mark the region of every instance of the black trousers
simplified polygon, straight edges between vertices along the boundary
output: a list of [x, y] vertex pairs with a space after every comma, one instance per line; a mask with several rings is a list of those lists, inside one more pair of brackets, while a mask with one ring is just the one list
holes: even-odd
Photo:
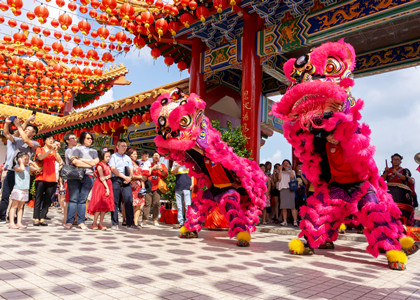
[[118, 225], [118, 206], [120, 198], [120, 194], [122, 195], [125, 206], [126, 220], [127, 227], [134, 225], [133, 201], [132, 189], [130, 184], [124, 184], [122, 178], [112, 178], [112, 183], [114, 198], [114, 210], [111, 214], [112, 225]]
[[6, 216], [7, 210], [9, 204], [9, 200], [10, 196], [15, 184], [15, 171], [9, 170], [8, 170], [6, 175], [2, 184], [3, 186], [1, 199], [0, 208], [0, 219], [2, 220], [6, 220]]
[[36, 181], [35, 184], [36, 192], [35, 197], [35, 201], [33, 213], [33, 219], [45, 219], [52, 201], [52, 197], [56, 189], [57, 184], [56, 182]]

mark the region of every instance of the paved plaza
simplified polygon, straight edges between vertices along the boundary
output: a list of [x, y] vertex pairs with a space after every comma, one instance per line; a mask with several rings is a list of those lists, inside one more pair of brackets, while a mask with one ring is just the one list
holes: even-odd
[[[226, 231], [202, 231], [198, 239], [186, 240], [177, 237], [178, 230], [164, 225], [158, 228], [150, 225], [139, 231], [123, 229], [118, 231], [83, 231], [79, 229], [65, 230], [59, 225], [61, 216], [53, 207], [49, 214], [52, 218], [48, 227], [29, 227], [25, 230], [10, 230], [3, 223], [0, 228], [1, 241], [0, 246], [0, 296], [6, 299], [186, 299], [381, 299], [420, 299], [420, 252], [409, 258], [408, 269], [403, 272], [389, 270], [384, 256], [373, 258], [364, 251], [366, 244], [361, 237], [351, 233], [336, 242], [336, 250], [317, 250], [314, 256], [293, 256], [287, 253], [287, 244], [295, 231], [291, 228], [275, 231], [269, 226], [261, 228], [268, 232], [255, 232], [250, 248], [240, 248], [235, 245], [235, 241], [228, 238]], [[25, 221], [29, 224], [32, 208], [25, 211]]]

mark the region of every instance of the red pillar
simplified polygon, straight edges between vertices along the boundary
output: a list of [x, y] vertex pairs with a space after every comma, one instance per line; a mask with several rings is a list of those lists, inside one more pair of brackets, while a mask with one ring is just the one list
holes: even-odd
[[244, 26], [242, 52], [242, 59], [243, 57], [242, 67], [243, 71], [242, 76], [242, 88], [241, 111], [241, 121], [242, 131], [247, 139], [247, 148], [253, 152], [251, 156], [258, 164], [259, 160], [261, 134], [260, 123], [261, 102], [262, 84], [262, 68], [259, 57], [256, 54], [256, 35], [258, 31], [258, 27], [259, 21], [257, 16], [244, 14]]
[[201, 54], [205, 48], [203, 42], [198, 38], [194, 38], [192, 42], [192, 53], [190, 69], [190, 73], [189, 92], [191, 93], [195, 93], [205, 100], [206, 89], [204, 79], [204, 75], [201, 71]]

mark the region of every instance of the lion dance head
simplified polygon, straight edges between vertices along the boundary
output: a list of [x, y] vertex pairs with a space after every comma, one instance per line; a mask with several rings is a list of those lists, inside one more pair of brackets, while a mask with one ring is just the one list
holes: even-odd
[[354, 99], [351, 95], [350, 91], [354, 83], [352, 72], [355, 66], [355, 59], [356, 57], [354, 49], [351, 45], [341, 40], [335, 43], [329, 42], [321, 45], [310, 52], [296, 59], [294, 58], [287, 61], [283, 67], [285, 74], [291, 83], [286, 92], [278, 103], [274, 104], [272, 112], [275, 116], [283, 120], [291, 122], [299, 121], [303, 130], [310, 130], [311, 127], [322, 128], [328, 123], [329, 116], [336, 112], [342, 112], [348, 114], [350, 107], [354, 105]]

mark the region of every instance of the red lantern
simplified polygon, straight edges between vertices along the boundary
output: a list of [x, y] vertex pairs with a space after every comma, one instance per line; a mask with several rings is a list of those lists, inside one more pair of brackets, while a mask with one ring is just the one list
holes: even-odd
[[169, 57], [165, 57], [164, 61], [167, 66], [169, 67], [174, 63], [174, 59], [172, 57], [168, 56]]
[[96, 9], [100, 6], [100, 2], [97, 0], [92, 0], [90, 3], [91, 7], [95, 9]]
[[181, 6], [185, 9], [183, 10], [186, 10], [186, 8], [189, 4], [189, 0], [181, 0], [180, 2]]
[[115, 35], [110, 35], [109, 38], [109, 40], [111, 43], [115, 41], [116, 39]]
[[154, 59], [156, 59], [161, 55], [161, 51], [157, 48], [153, 48], [151, 51], [151, 54]]
[[75, 11], [77, 9], [77, 5], [73, 2], [71, 2], [68, 4], [68, 8], [71, 10], [69, 11]]
[[45, 37], [48, 37], [51, 33], [49, 29], [45, 28], [42, 32]]
[[101, 124], [101, 128], [103, 132], [104, 133], [106, 134], [110, 129], [110, 127], [108, 123], [109, 122], [105, 122]]
[[40, 36], [33, 36], [31, 40], [31, 43], [32, 47], [35, 51], [39, 51], [43, 46], [43, 42], [41, 38], [38, 37]]
[[134, 127], [137, 127], [144, 122], [143, 121], [143, 120], [141, 115], [134, 115], [131, 119], [132, 123], [136, 126]]
[[67, 42], [71, 40], [71, 36], [68, 34], [64, 34], [63, 39], [64, 37], [65, 42], [66, 40]]
[[73, 25], [71, 28], [71, 29], [73, 33], [77, 33], [79, 30], [78, 26], [77, 25]]
[[117, 6], [117, 1], [115, 0], [102, 0], [102, 5], [101, 5], [104, 9], [101, 8], [101, 10], [108, 13], [109, 14], [111, 14], [113, 9], [115, 9]]
[[26, 40], [27, 39], [26, 35], [21, 32], [18, 32], [13, 35], [14, 43], [18, 45], [19, 45], [23, 44]]
[[37, 16], [31, 11], [29, 11], [26, 16], [27, 16], [28, 19], [32, 20]]
[[225, 8], [227, 8], [228, 4], [227, 6], [226, 0], [213, 0], [213, 5], [217, 12], [218, 13], [222, 13]]
[[134, 14], [134, 9], [129, 3], [126, 3], [122, 4], [119, 11], [119, 15], [122, 19], [126, 20], [130, 20]]
[[187, 68], [187, 64], [183, 61], [179, 61], [181, 62], [178, 62], [177, 67], [178, 65], [178, 68], [180, 71], [181, 72]]
[[92, 129], [95, 134], [98, 135], [102, 133], [102, 129], [100, 124], [95, 124]]
[[16, 11], [21, 9], [23, 5], [22, 0], [7, 0], [7, 3], [10, 8], [14, 14], [15, 10]]
[[108, 124], [109, 124], [109, 127], [113, 133], [120, 127], [120, 123], [119, 122], [115, 120], [111, 120]]
[[154, 23], [154, 19], [153, 15], [149, 12], [147, 11], [145, 11], [141, 13], [141, 22], [145, 24], [144, 25], [148, 31], [149, 26]]
[[164, 3], [160, 0], [156, 0], [155, 5], [155, 7], [159, 10], [160, 10], [164, 7]]
[[150, 112], [147, 112], [143, 114], [142, 117], [143, 121], [147, 124], [145, 125], [149, 125], [153, 120], [151, 116]]
[[89, 11], [89, 16], [94, 19], [98, 18], [97, 17], [97, 11], [92, 9], [92, 10]]
[[168, 26], [168, 25], [167, 21], [163, 18], [159, 18], [161, 19], [156, 20], [155, 25], [155, 30], [157, 31], [160, 41], [161, 36], [164, 35], [167, 30]]
[[102, 41], [103, 40], [107, 39], [109, 35], [109, 31], [106, 27], [102, 26], [103, 27], [98, 28], [97, 32], [99, 37], [100, 37]]
[[154, 0], [146, 0], [146, 3], [150, 6], [154, 4]]
[[85, 35], [89, 34], [91, 27], [90, 23], [86, 22], [88, 21], [83, 20], [79, 22], [78, 25], [79, 30], [81, 31], [83, 35]]
[[85, 14], [88, 10], [88, 8], [86, 6], [82, 5], [80, 6], [79, 7], [79, 11], [83, 14]]
[[0, 10], [2, 11], [6, 11], [10, 8], [9, 7], [6, 3], [2, 2], [0, 4]]
[[35, 6], [34, 13], [37, 17], [40, 23], [42, 24], [46, 23], [47, 19], [49, 15], [49, 12], [47, 8], [41, 5], [36, 7]]
[[196, 12], [196, 16], [201, 20], [203, 24], [205, 23], [206, 19], [209, 15], [209, 11], [207, 7], [203, 6], [201, 6], [197, 8]]
[[119, 32], [115, 35], [116, 41], [117, 39], [118, 44], [124, 43], [125, 42], [127, 38], [126, 34], [122, 31], [120, 32]]
[[56, 0], [56, 2], [57, 6], [62, 7], [65, 5], [65, 1], [63, 0]]
[[54, 37], [57, 39], [61, 39], [62, 35], [61, 32], [57, 31], [54, 32]]
[[51, 25], [55, 28], [56, 28], [61, 24], [55, 19], [54, 18], [51, 22]]
[[62, 44], [59, 42], [55, 42], [52, 44], [52, 48], [55, 54], [57, 54], [61, 53], [64, 48]]
[[175, 21], [171, 21], [169, 24], [169, 30], [172, 36], [174, 37], [177, 33], [178, 32], [180, 27], [179, 23]]
[[191, 14], [187, 13], [185, 13], [181, 15], [180, 20], [183, 25], [187, 28], [189, 28], [189, 27], [192, 23], [194, 19], [194, 18]]
[[76, 58], [80, 57], [84, 54], [82, 49], [78, 46], [77, 46], [73, 48], [71, 54], [72, 56]]
[[73, 132], [76, 137], [79, 137], [81, 133], [81, 129], [77, 128], [79, 129], [74, 129]]
[[195, 10], [196, 9], [198, 5], [197, 5], [196, 1], [190, 1], [189, 3], [189, 7], [191, 10]]
[[83, 44], [87, 46], [91, 45], [90, 44], [90, 40], [86, 38], [83, 39]]
[[132, 123], [131, 118], [130, 118], [126, 116], [122, 118], [120, 122], [121, 122], [121, 126], [122, 124], [124, 128], [124, 130], [127, 130], [130, 125], [131, 127]]
[[12, 28], [16, 27], [17, 25], [17, 21], [15, 19], [11, 19], [8, 21], [8, 25]]
[[140, 49], [142, 49], [146, 44], [145, 40], [139, 35], [135, 37], [133, 41], [135, 46]]
[[61, 25], [60, 27], [64, 30], [67, 30], [72, 23], [72, 19], [70, 15], [65, 13], [58, 17], [58, 20]]

